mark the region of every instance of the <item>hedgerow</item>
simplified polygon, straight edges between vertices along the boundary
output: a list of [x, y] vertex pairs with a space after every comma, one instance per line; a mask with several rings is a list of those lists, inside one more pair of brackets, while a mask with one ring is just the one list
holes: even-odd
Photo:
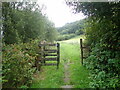
[[2, 72], [3, 80], [2, 85], [3, 83], [3, 88], [10, 87], [14, 88], [24, 86], [28, 86], [32, 83], [33, 75], [35, 71], [35, 68], [33, 68], [38, 51], [39, 50], [37, 45], [38, 45], [37, 41], [33, 41], [30, 43], [23, 43], [17, 44], [5, 45], [5, 44], [3, 45], [2, 62]]
[[81, 12], [88, 17], [85, 19], [87, 20], [85, 24], [86, 24], [84, 28], [86, 36], [87, 41], [87, 45], [89, 45], [91, 49], [90, 55], [89, 56], [85, 61], [84, 63], [87, 68], [91, 70], [91, 75], [92, 81], [90, 84], [91, 87], [100, 88], [113, 88], [120, 87], [120, 47], [120, 2], [80, 2], [78, 1], [74, 2], [70, 1], [72, 2], [66, 2], [70, 7], [71, 5], [76, 13]]

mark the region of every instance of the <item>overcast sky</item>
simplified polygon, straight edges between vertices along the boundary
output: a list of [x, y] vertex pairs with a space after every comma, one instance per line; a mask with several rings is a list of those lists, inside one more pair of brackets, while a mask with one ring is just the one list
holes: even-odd
[[60, 27], [66, 24], [67, 23], [73, 22], [84, 18], [86, 17], [81, 13], [77, 14], [72, 13], [72, 10], [69, 8], [70, 7], [65, 4], [65, 0], [38, 0], [38, 4], [40, 5], [43, 4], [47, 7], [44, 9], [44, 14], [45, 12], [48, 17], [50, 21], [51, 20], [55, 25], [55, 27]]

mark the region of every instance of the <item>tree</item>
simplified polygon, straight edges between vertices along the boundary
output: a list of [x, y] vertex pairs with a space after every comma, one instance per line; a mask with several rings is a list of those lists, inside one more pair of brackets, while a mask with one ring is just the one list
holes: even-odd
[[[49, 29], [49, 33], [51, 34], [49, 34], [50, 36], [48, 37], [51, 37], [52, 41], [54, 39], [52, 35], [50, 35], [54, 32], [55, 32], [54, 26], [52, 25], [46, 16], [42, 14], [41, 9], [37, 3], [31, 2], [3, 2], [2, 10], [3, 24], [4, 37], [4, 41], [6, 44], [10, 44], [24, 42], [24, 43], [27, 42], [31, 41], [33, 39], [40, 38], [38, 39], [42, 40], [46, 38], [44, 34], [45, 33], [48, 31], [47, 29]], [[49, 38], [47, 39], [49, 40]]]
[[72, 6], [76, 14], [77, 13], [82, 12], [85, 16], [86, 14], [88, 18], [87, 19], [85, 31], [88, 43], [91, 47], [91, 49], [90, 56], [85, 60], [85, 64], [88, 69], [92, 72], [91, 78], [93, 79], [91, 83], [90, 82], [91, 87], [108, 88], [113, 87], [111, 88], [120, 87], [120, 75], [119, 77], [120, 71], [120, 62], [119, 64], [120, 56], [120, 47], [119, 49], [120, 43], [120, 18], [120, 14], [119, 10], [120, 6], [120, 2], [100, 2], [102, 3], [94, 2], [65, 2], [70, 6]]

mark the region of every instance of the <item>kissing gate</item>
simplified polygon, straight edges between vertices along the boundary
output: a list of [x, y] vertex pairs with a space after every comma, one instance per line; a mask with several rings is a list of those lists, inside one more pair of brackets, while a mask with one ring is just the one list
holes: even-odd
[[[59, 68], [60, 56], [60, 44], [58, 43], [41, 43], [38, 45], [40, 49], [39, 55], [39, 59], [38, 62], [36, 62], [37, 69], [38, 69], [39, 71], [40, 67], [37, 63], [38, 63], [40, 62], [41, 66], [55, 66], [53, 65], [57, 66], [57, 70]], [[51, 62], [53, 63], [50, 63]]]

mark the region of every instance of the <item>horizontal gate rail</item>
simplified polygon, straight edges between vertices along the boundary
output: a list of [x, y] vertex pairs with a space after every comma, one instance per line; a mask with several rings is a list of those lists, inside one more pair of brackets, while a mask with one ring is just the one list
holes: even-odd
[[56, 53], [58, 51], [56, 50], [44, 50], [48, 53]]
[[57, 61], [57, 58], [44, 58], [44, 60], [49, 61]]
[[50, 52], [48, 51], [57, 52], [57, 50], [50, 49], [46, 49], [43, 51], [47, 51]]
[[57, 46], [57, 44], [39, 44], [39, 46]]
[[57, 54], [45, 54], [45, 56], [57, 56]]

